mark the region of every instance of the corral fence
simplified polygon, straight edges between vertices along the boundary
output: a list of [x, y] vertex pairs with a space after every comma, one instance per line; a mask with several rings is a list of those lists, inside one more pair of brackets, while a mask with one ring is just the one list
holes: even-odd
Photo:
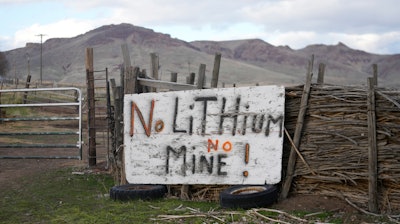
[[80, 89], [72, 87], [64, 87], [60, 88], [11, 89], [0, 89], [0, 158], [5, 159], [82, 159], [82, 94]]
[[[400, 208], [400, 90], [390, 89], [378, 87], [377, 78], [377, 66], [373, 65], [373, 78], [368, 78], [365, 86], [338, 86], [323, 84], [325, 64], [319, 66], [317, 83], [312, 83], [313, 69], [313, 57], [309, 64], [305, 85], [286, 87], [285, 118], [285, 135], [282, 170], [281, 195], [282, 200], [292, 194], [306, 194], [339, 197], [358, 209], [375, 213], [398, 214]], [[123, 95], [133, 93], [217, 87], [218, 78], [219, 62], [214, 64], [214, 69], [210, 87], [205, 87], [205, 65], [200, 66], [196, 86], [194, 73], [188, 76], [186, 85], [175, 83], [177, 74], [171, 73], [170, 81], [160, 81], [157, 76], [158, 68], [156, 55], [152, 54], [152, 69], [150, 77], [138, 67], [131, 66], [127, 46], [123, 45], [124, 66], [121, 70], [121, 82], [118, 86], [114, 80], [110, 79], [113, 98], [112, 103], [113, 110], [112, 145], [109, 159], [116, 182], [120, 184], [125, 184], [122, 152], [123, 148], [122, 130], [123, 118]], [[177, 186], [181, 197], [214, 200], [218, 200], [218, 194], [225, 186], [198, 186]]]
[[[305, 93], [304, 86], [286, 87], [285, 125], [287, 132], [284, 148], [284, 158], [283, 165], [287, 167], [283, 171], [284, 178], [282, 192], [287, 194], [289, 190], [295, 194], [301, 194], [331, 196], [339, 197], [353, 206], [362, 210], [377, 213], [398, 214], [400, 210], [400, 90], [381, 88], [374, 86], [337, 86], [322, 84], [312, 84], [309, 89], [308, 103], [301, 104], [302, 97]], [[296, 129], [302, 121], [303, 125], [297, 135], [298, 143], [297, 147], [293, 147], [293, 141], [296, 137]], [[299, 116], [302, 112], [304, 118], [299, 123]]]

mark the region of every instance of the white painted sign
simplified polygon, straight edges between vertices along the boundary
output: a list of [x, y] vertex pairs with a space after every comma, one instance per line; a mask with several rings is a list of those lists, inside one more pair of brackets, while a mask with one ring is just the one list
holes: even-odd
[[276, 86], [256, 86], [235, 88], [213, 89], [124, 95], [124, 145], [126, 177], [129, 183], [146, 184], [274, 184], [280, 182], [281, 172], [283, 140], [285, 92], [284, 87]]

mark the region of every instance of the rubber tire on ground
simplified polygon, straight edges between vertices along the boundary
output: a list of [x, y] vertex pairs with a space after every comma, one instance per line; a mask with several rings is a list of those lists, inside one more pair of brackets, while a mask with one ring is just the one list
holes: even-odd
[[145, 200], [161, 198], [162, 197], [166, 194], [167, 190], [166, 186], [162, 185], [154, 185], [132, 184], [127, 184], [125, 185], [121, 185], [112, 187], [110, 190], [110, 197], [111, 199], [123, 201], [139, 199]]
[[220, 203], [221, 207], [226, 208], [241, 208], [246, 209], [260, 207], [265, 207], [270, 205], [276, 202], [278, 197], [278, 190], [277, 186], [273, 185], [236, 185], [238, 186], [233, 186], [226, 189], [220, 193]]

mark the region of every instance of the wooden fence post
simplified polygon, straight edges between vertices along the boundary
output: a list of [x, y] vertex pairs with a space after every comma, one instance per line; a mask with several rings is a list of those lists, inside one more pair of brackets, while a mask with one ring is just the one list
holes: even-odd
[[324, 82], [325, 66], [325, 64], [324, 63], [320, 63], [319, 65], [318, 72], [317, 80], [317, 84], [323, 84]]
[[376, 124], [375, 101], [375, 78], [368, 78], [367, 108], [368, 114], [368, 159], [369, 181], [369, 188], [368, 186], [369, 198], [368, 205], [370, 212], [377, 213], [378, 211], [378, 185], [377, 187], [378, 171], [377, 147], [376, 136]]
[[187, 77], [187, 84], [189, 84], [194, 85], [195, 79], [195, 73], [190, 73], [189, 77]]
[[212, 75], [211, 84], [211, 88], [216, 88], [218, 84], [218, 80], [220, 67], [221, 57], [221, 53], [216, 53], [215, 55], [213, 71]]
[[94, 72], [93, 65], [93, 48], [86, 48], [85, 62], [86, 68], [87, 90], [88, 113], [88, 131], [89, 145], [88, 154], [89, 166], [93, 166], [96, 165], [96, 140], [95, 117], [95, 110], [94, 87], [94, 77], [93, 70]]
[[[159, 59], [157, 54], [156, 53], [152, 53], [150, 54], [151, 58], [151, 64], [152, 72], [152, 76], [155, 80], [159, 80]], [[151, 91], [154, 92], [158, 91], [156, 90], [158, 89], [154, 87]]]
[[117, 174], [119, 180], [119, 184], [126, 184], [127, 182], [125, 174], [125, 163], [123, 143], [123, 126], [122, 124], [123, 120], [124, 94], [128, 93], [129, 94], [137, 92], [137, 78], [138, 68], [134, 69], [131, 65], [131, 60], [127, 44], [123, 44], [121, 47], [124, 62], [123, 65], [124, 65], [120, 74], [120, 80], [121, 86], [116, 86], [114, 80], [112, 80], [115, 110], [115, 124], [116, 148], [116, 162], [122, 162], [119, 164], [117, 164], [118, 169]]
[[373, 70], [373, 85], [377, 86], [378, 84], [378, 68], [377, 64], [373, 64], [372, 66]]
[[198, 78], [197, 88], [200, 89], [202, 89], [204, 86], [205, 79], [205, 75], [206, 65], [204, 64], [200, 64]]
[[171, 76], [170, 81], [173, 82], [177, 82], [177, 73], [175, 72], [171, 72]]
[[[31, 80], [31, 75], [28, 75], [27, 78], [25, 86], [26, 89], [29, 89]], [[28, 92], [24, 92], [23, 99], [23, 104], [26, 104]]]
[[[301, 134], [308, 105], [308, 101], [310, 93], [313, 67], [313, 57], [309, 62], [307, 74], [306, 82], [304, 86], [303, 93], [301, 100], [300, 108], [298, 116], [294, 135], [293, 139], [294, 145], [297, 148], [299, 148], [301, 138]], [[288, 164], [287, 169], [286, 177], [283, 184], [281, 195], [280, 197], [283, 199], [287, 198], [288, 194], [290, 190], [293, 178], [295, 167], [297, 156], [295, 148], [292, 146], [290, 152]]]
[[125, 79], [124, 83], [125, 83], [124, 93], [126, 94], [130, 94], [137, 93], [137, 87], [136, 89], [137, 79], [138, 73], [140, 72], [138, 67], [132, 68], [134, 67], [130, 67], [125, 74]]
[[123, 95], [122, 92], [122, 87], [120, 86], [116, 86], [115, 81], [116, 80], [112, 79], [110, 81], [114, 99], [114, 115], [115, 127], [114, 131], [115, 141], [115, 147], [113, 155], [115, 160], [115, 165], [116, 170], [114, 172], [115, 181], [119, 183], [120, 184], [125, 184], [126, 180], [123, 167], [123, 158], [122, 156], [123, 152], [123, 148], [121, 148], [123, 144], [123, 126], [121, 122], [122, 122], [123, 116], [122, 100], [121, 95]]

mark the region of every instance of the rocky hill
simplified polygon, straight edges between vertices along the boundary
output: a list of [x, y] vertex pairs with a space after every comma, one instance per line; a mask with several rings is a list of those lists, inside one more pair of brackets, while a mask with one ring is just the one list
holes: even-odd
[[[208, 79], [211, 75], [215, 53], [219, 51], [222, 55], [220, 73], [220, 83], [244, 85], [265, 84], [275, 84], [292, 85], [304, 83], [308, 61], [314, 54], [314, 74], [317, 74], [318, 63], [326, 63], [325, 83], [344, 85], [352, 84], [361, 85], [366, 84], [366, 78], [372, 75], [372, 64], [378, 64], [379, 86], [395, 87], [400, 85], [400, 54], [392, 55], [380, 55], [352, 49], [342, 43], [335, 45], [311, 45], [299, 50], [295, 50], [285, 46], [274, 46], [262, 40], [258, 39], [223, 41], [201, 41], [187, 42], [174, 38], [167, 34], [159, 33], [149, 29], [128, 24], [120, 24], [118, 25], [106, 25], [72, 38], [55, 38], [49, 39], [43, 43], [43, 80], [53, 80], [57, 82], [78, 83], [85, 82], [85, 49], [89, 47], [94, 48], [94, 58], [95, 70], [109, 69], [111, 77], [119, 78], [119, 69], [123, 61], [121, 50], [121, 45], [127, 43], [131, 56], [132, 64], [146, 70], [150, 71], [150, 53], [158, 53], [160, 62], [160, 71], [162, 79], [169, 79], [170, 72], [178, 72], [179, 80], [184, 80], [187, 75], [192, 72], [197, 73], [200, 64], [206, 64]], [[35, 80], [39, 79], [40, 67], [40, 43], [27, 43], [25, 47], [12, 50], [5, 52], [11, 68], [8, 77], [25, 79], [29, 70]]]

